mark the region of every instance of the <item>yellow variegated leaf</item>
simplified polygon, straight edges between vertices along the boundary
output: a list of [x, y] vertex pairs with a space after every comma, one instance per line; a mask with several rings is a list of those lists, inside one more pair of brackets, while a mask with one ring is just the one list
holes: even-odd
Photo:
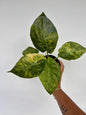
[[53, 24], [43, 12], [34, 22], [32, 26], [31, 25], [31, 29], [30, 33], [31, 39], [35, 47], [41, 51], [41, 52], [45, 52], [46, 51], [50, 53], [52, 53], [54, 50], [56, 46], [58, 40], [58, 36], [57, 31], [54, 25]]
[[64, 44], [62, 46], [59, 50], [59, 52], [58, 56], [67, 60], [74, 60], [79, 58], [80, 57], [86, 52], [86, 48], [75, 42], [69, 41], [71, 42], [67, 42]]
[[14, 67], [10, 72], [11, 72], [21, 77], [26, 78], [30, 78], [37, 77], [44, 69], [46, 63], [46, 59], [42, 54], [38, 54], [34, 53], [35, 54], [28, 54], [24, 56], [18, 61]]
[[46, 65], [44, 70], [39, 76], [40, 79], [44, 87], [49, 94], [52, 94], [57, 87], [58, 84], [60, 79], [61, 74], [61, 70], [60, 66], [55, 60], [50, 57], [48, 57]]
[[38, 53], [40, 52], [36, 49], [32, 47], [29, 47], [25, 49], [22, 53], [24, 55], [28, 54], [29, 53]]

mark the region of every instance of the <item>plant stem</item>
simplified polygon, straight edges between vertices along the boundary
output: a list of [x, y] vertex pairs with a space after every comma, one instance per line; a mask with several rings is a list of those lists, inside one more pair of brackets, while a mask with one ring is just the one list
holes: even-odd
[[55, 60], [59, 58], [57, 57], [56, 57]]
[[47, 53], [47, 59], [48, 57], [48, 51]]

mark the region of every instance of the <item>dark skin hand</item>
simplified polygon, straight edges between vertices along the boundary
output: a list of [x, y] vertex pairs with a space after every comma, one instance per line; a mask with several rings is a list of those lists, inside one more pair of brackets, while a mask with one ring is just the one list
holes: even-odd
[[[63, 90], [61, 88], [61, 78], [60, 81], [57, 87], [57, 88], [53, 93], [54, 96], [57, 101], [58, 104], [62, 113], [62, 115], [86, 115], [86, 113], [81, 110], [71, 99], [66, 95], [68, 94], [65, 94]], [[64, 66], [62, 62], [59, 60], [60, 61], [61, 69], [61, 77], [62, 79], [62, 74], [64, 70]]]

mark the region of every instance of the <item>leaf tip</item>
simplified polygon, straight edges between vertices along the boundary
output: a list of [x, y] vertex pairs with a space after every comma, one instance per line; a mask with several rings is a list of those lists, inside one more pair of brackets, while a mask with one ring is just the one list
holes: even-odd
[[12, 70], [6, 72], [10, 73], [11, 72], [12, 74]]
[[12, 70], [8, 71], [6, 72], [8, 73], [12, 73]]
[[10, 73], [10, 71], [7, 71], [7, 73]]
[[46, 16], [44, 12], [42, 12], [40, 16]]

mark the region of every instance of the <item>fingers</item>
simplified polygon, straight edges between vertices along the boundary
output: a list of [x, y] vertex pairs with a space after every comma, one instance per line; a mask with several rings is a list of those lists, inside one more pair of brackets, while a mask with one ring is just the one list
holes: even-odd
[[62, 61], [60, 60], [59, 60], [61, 67], [61, 75], [63, 73], [64, 69], [64, 65]]
[[61, 68], [61, 77], [58, 85], [57, 88], [61, 88], [61, 82], [62, 74], [64, 70], [64, 65], [61, 60], [59, 60]]

